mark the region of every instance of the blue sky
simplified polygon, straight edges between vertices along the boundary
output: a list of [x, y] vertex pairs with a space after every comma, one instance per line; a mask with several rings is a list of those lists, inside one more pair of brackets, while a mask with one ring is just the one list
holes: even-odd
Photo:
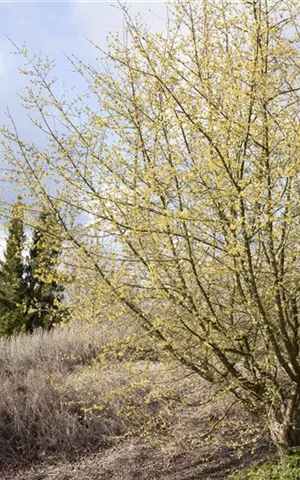
[[[6, 37], [7, 36], [20, 47], [25, 43], [31, 55], [39, 53], [56, 60], [57, 64], [56, 74], [60, 80], [64, 80], [67, 85], [81, 88], [76, 76], [70, 72], [71, 68], [64, 54], [74, 54], [81, 59], [87, 61], [92, 61], [96, 53], [86, 37], [105, 48], [106, 38], [109, 31], [122, 30], [123, 20], [123, 14], [116, 2], [96, 1], [98, 2], [78, 1], [6, 1], [0, 0], [0, 124], [6, 123], [5, 111], [8, 107], [17, 124], [19, 132], [24, 139], [30, 142], [39, 141], [36, 130], [32, 129], [27, 113], [22, 109], [18, 93], [23, 94], [28, 77], [19, 74], [17, 69], [23, 65], [20, 56], [12, 54], [14, 48]], [[154, 30], [161, 30], [164, 25], [165, 1], [124, 1], [130, 8], [132, 15], [141, 14]], [[3, 244], [4, 233], [1, 226], [2, 220], [0, 218], [0, 257]], [[6, 189], [3, 193], [4, 199], [8, 200], [12, 198], [10, 192]], [[0, 164], [2, 154], [0, 149]]]
[[[20, 108], [20, 102], [17, 93], [22, 93], [27, 79], [18, 74], [18, 67], [22, 66], [20, 57], [12, 54], [13, 48], [5, 36], [9, 37], [17, 44], [21, 46], [26, 42], [29, 52], [33, 54], [41, 52], [43, 56], [48, 56], [56, 60], [58, 64], [58, 76], [68, 84], [76, 86], [76, 77], [70, 73], [70, 67], [63, 53], [74, 54], [84, 60], [91, 61], [94, 55], [94, 50], [85, 37], [87, 37], [105, 47], [108, 32], [122, 29], [123, 15], [117, 3], [100, 1], [96, 2], [84, 1], [80, 2], [30, 1], [14, 1], [4, 2], [0, 0], [0, 124], [5, 120], [4, 111], [8, 105], [14, 117], [18, 116], [20, 129], [24, 135], [31, 136], [31, 131], [24, 114]], [[133, 2], [127, 1], [133, 15], [140, 13], [150, 24], [155, 29], [162, 29], [165, 7], [164, 1], [155, 1]]]

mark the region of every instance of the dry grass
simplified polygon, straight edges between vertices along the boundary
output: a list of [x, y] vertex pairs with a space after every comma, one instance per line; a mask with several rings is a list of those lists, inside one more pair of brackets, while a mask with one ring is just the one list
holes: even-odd
[[[88, 328], [61, 328], [49, 332], [37, 331], [31, 335], [22, 334], [0, 342], [0, 380], [2, 389], [0, 399], [0, 468], [30, 463], [58, 455], [68, 458], [95, 451], [110, 445], [115, 438], [126, 435], [148, 435], [151, 430], [163, 430], [165, 418], [170, 414], [166, 403], [159, 400], [159, 395], [154, 387], [156, 379], [160, 377], [161, 371], [158, 363], [128, 358], [128, 354], [120, 360], [117, 350], [108, 347], [112, 338], [116, 339], [110, 328]], [[128, 333], [118, 331], [119, 341]], [[101, 363], [104, 357], [105, 363]]]
[[[108, 436], [124, 434], [124, 427], [122, 419], [118, 419], [113, 411], [102, 413], [101, 417], [97, 414], [91, 414], [86, 419], [81, 408], [86, 405], [87, 392], [79, 388], [70, 388], [69, 384], [64, 387], [65, 380], [82, 365], [88, 366], [103, 347], [106, 340], [99, 329], [86, 330], [80, 329], [61, 328], [50, 332], [38, 331], [29, 336], [24, 334], [0, 342], [0, 379], [1, 385], [0, 408], [0, 465], [3, 466], [24, 461], [31, 462], [39, 458], [58, 452], [68, 454], [89, 450], [96, 450], [107, 443]], [[94, 404], [98, 399], [94, 396]]]
[[[250, 433], [244, 432], [239, 423], [254, 425], [252, 417], [246, 418], [244, 412], [234, 408], [226, 416], [225, 423], [210, 435], [205, 436], [224, 415], [231, 399], [218, 397], [213, 405], [187, 407], [187, 403], [201, 399], [204, 403], [213, 393], [210, 386], [188, 375], [177, 365], [144, 360], [143, 355], [126, 355], [121, 358], [107, 346], [115, 334], [111, 329], [100, 327], [87, 328], [61, 328], [48, 332], [37, 331], [32, 336], [20, 335], [0, 343], [0, 378], [2, 389], [0, 399], [0, 462], [1, 478], [15, 479], [24, 478], [16, 469], [33, 465], [28, 474], [41, 469], [48, 472], [44, 478], [58, 480], [96, 480], [166, 479], [175, 480], [209, 478], [221, 478], [240, 462], [249, 463], [253, 457], [249, 454], [252, 444], [243, 452], [233, 447], [256, 435], [255, 429]], [[260, 451], [260, 455], [266, 455], [269, 447], [268, 439], [260, 438], [256, 445]], [[179, 396], [184, 402], [172, 401]], [[119, 340], [126, 334], [119, 333]], [[106, 354], [102, 356], [108, 350], [109, 362]]]

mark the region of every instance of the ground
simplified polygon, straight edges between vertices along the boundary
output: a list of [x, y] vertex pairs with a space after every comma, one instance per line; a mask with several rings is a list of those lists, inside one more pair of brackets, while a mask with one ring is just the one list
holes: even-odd
[[46, 461], [21, 471], [7, 471], [1, 478], [5, 480], [205, 480], [215, 480], [224, 479], [234, 470], [248, 465], [254, 461], [262, 461], [267, 459], [275, 453], [268, 441], [264, 441], [257, 445], [255, 452], [251, 453], [250, 449], [246, 449], [241, 456], [237, 450], [222, 446], [212, 449], [208, 446], [200, 446], [187, 450], [171, 448], [163, 450], [137, 438], [122, 442], [117, 445], [102, 452], [81, 458], [72, 462], [60, 462], [54, 459]]
[[0, 381], [2, 386], [0, 400], [0, 479], [5, 480], [204, 480], [225, 479], [235, 469], [245, 467], [255, 461], [263, 461], [274, 456], [274, 449], [266, 433], [265, 425], [261, 425], [256, 417], [248, 413], [231, 398], [220, 393], [217, 388], [200, 379], [171, 361], [160, 362], [154, 355], [146, 358], [131, 351], [120, 358], [109, 349], [109, 355], [102, 355], [107, 342], [102, 340], [103, 328], [98, 336], [95, 330], [85, 332], [67, 329], [51, 332], [37, 332], [30, 336], [22, 335], [0, 343]]

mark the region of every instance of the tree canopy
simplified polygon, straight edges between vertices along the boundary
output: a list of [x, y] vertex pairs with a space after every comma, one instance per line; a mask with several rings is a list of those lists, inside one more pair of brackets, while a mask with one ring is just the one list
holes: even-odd
[[63, 276], [59, 270], [60, 264], [60, 257], [62, 253], [62, 246], [61, 241], [56, 224], [56, 219], [54, 215], [50, 213], [42, 212], [39, 217], [38, 223], [34, 230], [32, 242], [29, 252], [26, 268], [26, 281], [27, 285], [26, 298], [26, 311], [27, 317], [26, 326], [26, 330], [31, 331], [38, 327], [49, 328], [67, 318], [67, 309], [63, 302], [65, 287], [63, 283]]
[[[74, 101], [56, 96], [50, 64], [24, 54], [28, 62], [23, 71], [32, 76], [26, 105], [39, 113], [36, 123], [51, 139], [46, 150], [20, 140], [14, 121], [2, 130], [5, 140], [7, 161], [14, 165], [34, 197], [43, 199], [55, 213], [64, 231], [65, 239], [97, 274], [103, 298], [113, 298], [151, 334], [157, 338], [157, 349], [162, 348], [197, 375], [218, 386], [219, 391], [230, 392], [239, 401], [265, 418], [272, 437], [283, 455], [291, 445], [299, 445], [300, 362], [299, 313], [299, 191], [300, 96], [299, 7], [296, 1], [258, 0], [239, 1], [201, 0], [197, 2], [184, 0], [170, 4], [164, 33], [154, 33], [138, 19], [134, 21], [124, 7], [126, 23], [124, 36], [112, 36], [106, 52], [95, 46], [105, 60], [102, 66], [85, 65], [74, 57], [69, 59], [88, 84], [89, 94]], [[59, 185], [55, 194], [48, 185], [49, 178]]]
[[9, 222], [6, 246], [3, 259], [0, 263], [0, 335], [7, 336], [20, 332], [32, 332], [36, 327], [49, 328], [67, 318], [68, 314], [66, 306], [63, 301], [64, 283], [65, 278], [59, 270], [62, 246], [54, 216], [44, 212], [40, 214], [38, 223], [33, 230], [33, 238], [29, 243], [24, 231], [24, 206], [20, 198], [13, 206]]
[[24, 301], [26, 294], [26, 281], [24, 277], [24, 261], [23, 254], [25, 246], [25, 238], [23, 220], [23, 206], [20, 198], [13, 207], [11, 214], [11, 219], [9, 224], [7, 242], [3, 260], [0, 263], [0, 335], [10, 335], [15, 332], [20, 332], [24, 327], [26, 323], [26, 317], [24, 309]]

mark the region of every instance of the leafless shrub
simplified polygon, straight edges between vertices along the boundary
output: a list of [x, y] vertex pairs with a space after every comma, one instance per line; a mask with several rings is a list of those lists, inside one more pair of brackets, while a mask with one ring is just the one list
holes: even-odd
[[108, 346], [110, 339], [104, 328], [82, 326], [73, 328], [63, 327], [49, 332], [37, 331], [30, 335], [22, 334], [0, 341], [0, 379], [1, 385], [0, 408], [0, 466], [4, 467], [25, 460], [29, 462], [58, 453], [69, 456], [87, 451], [94, 451], [109, 444], [112, 438], [141, 427], [144, 419], [150, 419], [155, 409], [153, 400], [143, 401], [150, 391], [149, 382], [141, 381], [141, 369], [137, 366], [138, 374], [132, 377], [132, 369], [125, 367], [126, 360], [110, 358], [110, 364], [99, 367], [98, 357]]

